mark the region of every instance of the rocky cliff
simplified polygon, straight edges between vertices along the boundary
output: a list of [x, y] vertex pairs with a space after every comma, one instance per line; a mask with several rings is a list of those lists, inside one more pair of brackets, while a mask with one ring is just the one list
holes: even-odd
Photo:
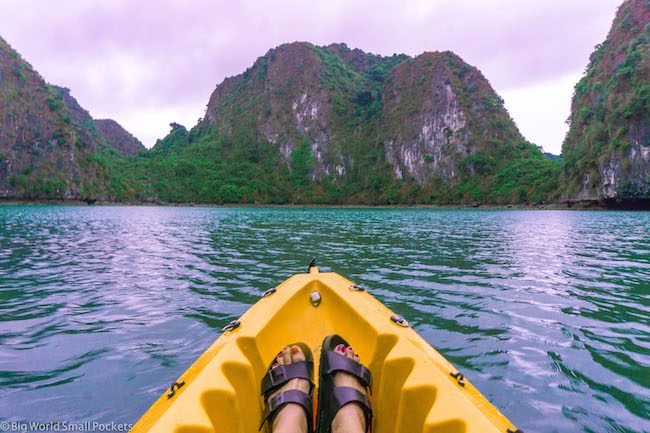
[[237, 139], [236, 134], [244, 131], [274, 146], [289, 164], [292, 153], [305, 143], [309, 146], [312, 162], [310, 172], [312, 181], [322, 180], [325, 176], [344, 177], [358, 161], [358, 157], [350, 147], [354, 140], [365, 139], [366, 144], [383, 153], [396, 179], [411, 178], [421, 185], [429, 184], [436, 176], [450, 183], [458, 178], [457, 163], [478, 150], [480, 145], [492, 139], [523, 140], [504, 108], [501, 100], [478, 70], [469, 66], [453, 53], [425, 53], [413, 59], [403, 56], [385, 58], [347, 48], [343, 43], [320, 48], [307, 43], [292, 43], [271, 50], [242, 75], [227, 79], [217, 87], [208, 104], [206, 119], [217, 131], [230, 139]]
[[78, 198], [84, 196], [84, 190], [97, 179], [97, 174], [89, 160], [88, 156], [95, 151], [98, 142], [95, 136], [77, 123], [75, 115], [66, 108], [60, 89], [47, 84], [36, 71], [13, 50], [4, 40], [0, 39], [0, 123], [0, 197], [43, 197]]
[[123, 134], [99, 130], [89, 113], [80, 106], [67, 89], [47, 84], [44, 80], [19, 54], [0, 37], [0, 197], [13, 198], [91, 199], [104, 193], [110, 177], [97, 155], [101, 147], [108, 143], [126, 154], [131, 152], [135, 145], [131, 143], [124, 145]]
[[[339, 44], [322, 47], [297, 41], [270, 50], [241, 75], [228, 78], [218, 85], [210, 98], [204, 119], [190, 131], [174, 128], [171, 135], [157, 144], [151, 152], [164, 160], [154, 164], [165, 179], [165, 199], [182, 201], [190, 197], [211, 201], [267, 201], [392, 203], [415, 202], [523, 202], [548, 200], [557, 186], [554, 174], [558, 165], [545, 159], [539, 149], [524, 140], [503, 106], [503, 102], [480, 72], [451, 52], [430, 52], [413, 58], [403, 55], [381, 57]], [[188, 183], [186, 176], [198, 178]], [[185, 167], [179, 175], [178, 165]], [[176, 168], [171, 170], [171, 157]]]
[[388, 162], [393, 166], [395, 175], [399, 179], [410, 176], [420, 185], [431, 183], [436, 177], [450, 184], [462, 176], [459, 165], [472, 154], [492, 152], [490, 143], [496, 141], [513, 143], [524, 140], [503, 106], [503, 102], [480, 72], [467, 64], [458, 56], [450, 52], [438, 53], [426, 53], [396, 66], [389, 74], [382, 93], [383, 104], [381, 133]]
[[645, 200], [650, 200], [650, 0], [627, 0], [620, 6], [608, 36], [602, 44], [597, 45], [590, 59], [585, 75], [575, 87], [570, 119], [570, 129], [563, 146], [565, 165], [564, 177], [566, 185], [565, 196], [568, 200], [605, 201], [619, 202]]
[[172, 202], [359, 203], [528, 203], [554, 200], [560, 164], [547, 160], [538, 148], [524, 140], [483, 74], [451, 52], [430, 52], [411, 58], [405, 55], [379, 56], [338, 44], [321, 47], [302, 42], [286, 44], [269, 51], [242, 74], [222, 81], [211, 95], [204, 118], [190, 130], [173, 122], [171, 133], [147, 152], [137, 140], [111, 120], [94, 120], [64, 88], [47, 84], [4, 40], [0, 46], [0, 149], [2, 156], [0, 183], [2, 197], [165, 201]]

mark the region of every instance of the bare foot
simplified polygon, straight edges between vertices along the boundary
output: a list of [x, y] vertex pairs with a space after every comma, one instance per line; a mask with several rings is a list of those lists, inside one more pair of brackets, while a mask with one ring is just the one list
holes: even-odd
[[[366, 422], [363, 410], [358, 404], [351, 403], [342, 407], [335, 416], [332, 422], [332, 433], [365, 433], [366, 429]], [[341, 386], [355, 388], [365, 395], [367, 391], [356, 377], [345, 372], [337, 372], [334, 376], [334, 385], [337, 387]], [[335, 348], [335, 352], [345, 356], [359, 363], [359, 355], [355, 353], [352, 347], [347, 347], [342, 344]]]
[[[308, 424], [305, 411], [299, 404], [289, 403], [279, 411], [275, 418], [274, 418], [271, 431], [274, 433], [306, 433]], [[294, 362], [305, 361], [306, 359], [304, 354], [300, 347], [296, 346], [286, 346], [282, 350], [272, 367], [274, 368], [280, 365], [288, 365]], [[310, 384], [308, 380], [295, 378], [289, 381], [268, 397], [267, 402], [278, 393], [290, 390], [299, 390], [307, 394], [310, 392]]]

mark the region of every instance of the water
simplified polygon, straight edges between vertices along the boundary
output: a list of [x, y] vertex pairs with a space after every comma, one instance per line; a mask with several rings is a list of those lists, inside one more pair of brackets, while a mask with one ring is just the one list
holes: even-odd
[[304, 268], [311, 256], [318, 257], [323, 270], [333, 270], [362, 283], [392, 309], [406, 317], [424, 338], [452, 361], [501, 410], [520, 428], [528, 432], [650, 432], [650, 213], [543, 211], [479, 211], [106, 207], [0, 206], [0, 421], [135, 422], [149, 406], [218, 336], [220, 328], [255, 302], [261, 292]]

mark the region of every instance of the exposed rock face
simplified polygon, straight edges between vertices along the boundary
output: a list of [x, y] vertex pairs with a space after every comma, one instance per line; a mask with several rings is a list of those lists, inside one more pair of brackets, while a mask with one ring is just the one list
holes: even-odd
[[[423, 53], [412, 60], [397, 65], [390, 73], [382, 94], [384, 103], [382, 114], [384, 119], [382, 128], [387, 159], [394, 168], [395, 174], [400, 179], [408, 175], [412, 176], [418, 184], [425, 184], [438, 177], [449, 183], [458, 176], [458, 162], [479, 150], [477, 144], [488, 139], [523, 140], [503, 106], [501, 100], [477, 69], [469, 66], [451, 52]], [[507, 127], [499, 127], [497, 122], [503, 122]]]
[[620, 7], [611, 29], [606, 39], [591, 56], [585, 76], [576, 86], [572, 104], [571, 127], [563, 146], [563, 155], [565, 160], [566, 198], [581, 200], [625, 200], [650, 199], [650, 0], [627, 0]]
[[107, 143], [121, 154], [127, 156], [135, 156], [141, 151], [146, 149], [140, 141], [127, 131], [118, 123], [114, 120], [110, 119], [99, 119], [94, 121], [96, 128]]
[[[274, 146], [290, 166], [292, 154], [303, 145], [310, 149], [313, 162], [310, 169], [310, 180], [319, 181], [327, 177], [345, 177], [365, 153], [376, 150], [392, 168], [392, 174], [398, 179], [410, 179], [421, 185], [427, 185], [437, 178], [449, 183], [458, 178], [458, 162], [485, 147], [490, 139], [510, 141], [523, 140], [499, 98], [481, 73], [451, 52], [425, 53], [412, 59], [404, 55], [385, 57], [365, 53], [359, 49], [350, 50], [344, 43], [321, 47], [305, 43], [291, 43], [271, 50], [243, 74], [226, 80], [217, 87], [210, 99], [205, 119], [217, 134], [223, 134], [235, 141], [248, 140], [262, 140], [265, 146]], [[358, 150], [357, 142], [366, 142], [366, 149]]]
[[[281, 46], [271, 50], [243, 74], [224, 80], [211, 96], [205, 117], [220, 133], [237, 140], [263, 140], [266, 145], [274, 145], [287, 162], [291, 160], [291, 154], [303, 144], [311, 148], [315, 162], [310, 174], [312, 179], [319, 179], [333, 171], [335, 165], [340, 164], [332, 154], [330, 146], [332, 130], [331, 121], [333, 117], [331, 89], [321, 86], [321, 76], [330, 72], [315, 46], [305, 43], [295, 43]], [[332, 164], [332, 156], [336, 162]]]

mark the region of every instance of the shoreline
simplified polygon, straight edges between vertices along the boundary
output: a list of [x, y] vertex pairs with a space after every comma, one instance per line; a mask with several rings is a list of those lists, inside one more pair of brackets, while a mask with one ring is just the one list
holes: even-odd
[[116, 206], [189, 207], [222, 208], [275, 208], [340, 209], [420, 209], [443, 210], [593, 210], [597, 211], [616, 210], [635, 210], [646, 211], [650, 210], [645, 203], [638, 205], [633, 204], [628, 207], [620, 204], [609, 205], [604, 202], [566, 202], [542, 204], [512, 204], [508, 205], [478, 204], [468, 205], [464, 204], [448, 205], [418, 204], [407, 204], [391, 205], [379, 204], [375, 205], [369, 204], [303, 204], [299, 203], [289, 204], [233, 203], [221, 204], [217, 203], [171, 202], [156, 202], [134, 201], [117, 202], [113, 201], [101, 201], [89, 202], [82, 200], [72, 200], [16, 199], [0, 198], [0, 206], [17, 205], [37, 206], [42, 205], [67, 206]]

